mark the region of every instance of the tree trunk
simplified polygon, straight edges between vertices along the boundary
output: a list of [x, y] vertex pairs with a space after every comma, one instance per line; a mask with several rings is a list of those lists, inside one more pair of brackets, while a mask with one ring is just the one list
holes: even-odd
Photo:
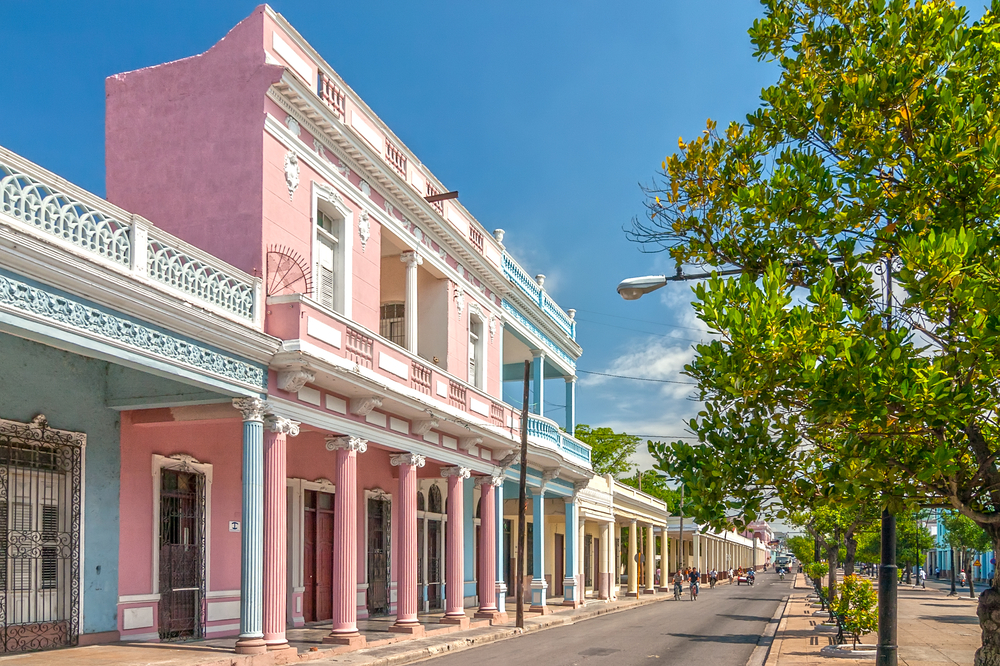
[[[977, 610], [979, 620], [982, 633], [982, 646], [976, 651], [974, 666], [1000, 666], [1000, 567], [995, 570], [990, 587], [980, 595]], [[988, 530], [993, 540], [994, 548], [994, 553], [1000, 552], [1000, 529]], [[970, 575], [969, 584], [973, 586]]]
[[829, 568], [828, 585], [829, 586], [828, 595], [831, 605], [835, 598], [837, 584], [836, 586], [837, 576], [836, 571], [838, 564], [839, 547], [835, 545], [827, 548], [827, 556]]
[[853, 530], [848, 530], [845, 536], [845, 560], [844, 564], [845, 576], [853, 575], [855, 567], [855, 561], [857, 545]]

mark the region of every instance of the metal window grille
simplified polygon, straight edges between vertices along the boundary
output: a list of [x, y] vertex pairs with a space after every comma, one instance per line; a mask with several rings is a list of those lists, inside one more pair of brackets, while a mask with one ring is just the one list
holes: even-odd
[[380, 335], [384, 338], [404, 348], [406, 343], [405, 334], [405, 305], [402, 303], [391, 303], [380, 306]]

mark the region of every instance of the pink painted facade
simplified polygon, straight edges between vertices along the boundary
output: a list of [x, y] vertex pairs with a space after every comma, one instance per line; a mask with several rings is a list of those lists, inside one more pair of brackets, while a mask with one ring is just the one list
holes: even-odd
[[[363, 644], [357, 623], [373, 615], [395, 615], [400, 630], [412, 630], [418, 613], [447, 611], [443, 621], [462, 622], [466, 606], [495, 621], [504, 619], [504, 480], [514, 476], [511, 456], [520, 441], [518, 410], [503, 401], [503, 367], [535, 358], [541, 378], [575, 379], [575, 324], [540, 288], [510, 276], [521, 268], [504, 252], [501, 233], [489, 234], [457, 200], [427, 201], [425, 196], [448, 191], [282, 18], [263, 5], [204, 54], [107, 79], [107, 191], [109, 200], [150, 218], [160, 227], [261, 279], [260, 322], [278, 350], [270, 360], [264, 422], [262, 515], [244, 515], [247, 430], [231, 405], [126, 412], [122, 420], [121, 561], [119, 627], [122, 639], [154, 640], [163, 633], [163, 591], [157, 576], [156, 530], [166, 509], [156, 493], [157, 469], [192, 470], [207, 481], [202, 492], [208, 527], [204, 636], [237, 635], [254, 650], [282, 648], [285, 627], [332, 621], [329, 643]], [[533, 485], [546, 484], [546, 497], [571, 497], [591, 475], [588, 448], [539, 415], [527, 460]], [[263, 604], [248, 601], [246, 564], [241, 558], [251, 520], [263, 522]], [[246, 617], [248, 607], [260, 616], [261, 631]], [[570, 548], [564, 571], [579, 569]], [[572, 539], [578, 528], [567, 523], [560, 534]], [[422, 463], [392, 464], [400, 454]], [[477, 595], [477, 583], [488, 584], [490, 594]], [[271, 426], [291, 422], [280, 434]], [[555, 531], [539, 536], [554, 542]]]

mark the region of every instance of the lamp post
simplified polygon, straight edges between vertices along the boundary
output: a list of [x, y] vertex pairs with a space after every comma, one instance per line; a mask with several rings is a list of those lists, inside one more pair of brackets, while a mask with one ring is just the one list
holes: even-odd
[[[878, 583], [878, 645], [876, 660], [877, 666], [898, 666], [897, 626], [896, 517], [885, 507], [881, 513], [881, 558]], [[659, 275], [628, 278], [620, 282], [616, 289], [624, 300], [637, 300], [643, 296], [665, 286], [668, 282], [706, 279], [715, 276], [739, 275], [743, 273], [743, 269], [735, 269], [686, 275], [679, 265], [674, 276]], [[885, 324], [887, 330], [891, 327], [892, 315], [892, 283], [898, 257], [891, 255], [882, 259], [873, 267], [874, 273], [884, 277], [886, 305]], [[843, 257], [833, 257], [830, 262], [843, 262]], [[789, 265], [795, 267], [798, 261]]]

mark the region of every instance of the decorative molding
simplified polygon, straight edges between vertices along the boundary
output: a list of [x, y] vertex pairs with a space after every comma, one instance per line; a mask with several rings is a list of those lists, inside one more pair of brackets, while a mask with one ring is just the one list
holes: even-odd
[[327, 436], [325, 439], [325, 447], [327, 451], [333, 451], [343, 449], [360, 453], [364, 453], [367, 449], [368, 440], [359, 437], [345, 436]]
[[198, 370], [249, 386], [266, 390], [267, 375], [263, 369], [122, 317], [104, 312], [65, 295], [56, 295], [13, 279], [0, 275], [0, 307], [6, 306], [31, 317], [42, 318], [90, 335], [95, 335], [170, 361], [182, 363]]
[[0, 434], [47, 444], [70, 445], [81, 447], [85, 446], [87, 436], [83, 433], [54, 429], [49, 426], [47, 419], [43, 414], [37, 414], [29, 423], [25, 423], [17, 421], [0, 419]]
[[371, 187], [367, 181], [360, 178], [358, 186], [361, 191], [365, 196], [370, 197], [371, 195]]
[[285, 123], [291, 133], [297, 137], [301, 137], [301, 129], [299, 123], [295, 119], [295, 118], [290, 115], [285, 118]]
[[324, 145], [322, 143], [318, 138], [313, 138], [313, 145], [316, 151], [321, 157], [326, 158], [325, 149]]
[[479, 476], [475, 477], [475, 486], [490, 485], [494, 487], [498, 487], [503, 484], [505, 478], [501, 475], [491, 475], [487, 476]]
[[498, 465], [500, 469], [505, 471], [519, 462], [520, 456], [520, 450], [514, 450], [509, 453], [499, 461]]
[[285, 434], [293, 437], [298, 435], [300, 431], [300, 423], [289, 419], [277, 416], [273, 414], [269, 414], [265, 416], [264, 424], [266, 428], [275, 433]]
[[325, 183], [314, 181], [314, 185], [320, 197], [330, 202], [343, 206], [344, 202], [343, 198], [338, 191]]
[[242, 397], [240, 398], [234, 398], [232, 401], [234, 408], [241, 412], [243, 421], [254, 421], [263, 422], [265, 414], [270, 408], [267, 402], [259, 398], [249, 397]]
[[560, 468], [551, 468], [543, 471], [539, 486], [539, 492], [544, 491], [546, 485], [553, 480], [559, 477], [560, 472]]
[[360, 416], [367, 416], [374, 408], [382, 406], [382, 398], [377, 396], [369, 396], [361, 398], [352, 398], [350, 401], [350, 413]]
[[468, 451], [473, 447], [482, 444], [484, 438], [476, 436], [466, 437], [459, 438], [458, 445], [459, 450]]
[[419, 468], [425, 466], [426, 461], [426, 457], [422, 455], [410, 453], [399, 453], [390, 456], [390, 462], [392, 466], [410, 465]]
[[409, 250], [401, 253], [400, 256], [400, 261], [405, 264], [408, 268], [423, 265], [423, 258], [420, 253], [414, 250]]
[[297, 393], [307, 383], [314, 381], [315, 377], [315, 373], [306, 369], [300, 368], [280, 371], [277, 376], [277, 387], [282, 390], [291, 393]]
[[482, 310], [478, 303], [473, 301], [469, 305], [469, 312], [471, 316], [473, 314], [481, 318], [483, 318]]
[[448, 466], [440, 468], [440, 475], [445, 478], [454, 476], [463, 479], [469, 478], [471, 474], [471, 469], [466, 467], [458, 466]]
[[575, 499], [577, 495], [589, 485], [589, 480], [581, 480], [573, 483], [573, 498]]
[[342, 159], [338, 158], [338, 162], [336, 168], [337, 170], [345, 179], [349, 177], [351, 170], [349, 166]]
[[463, 287], [460, 285], [456, 285], [455, 290], [454, 296], [458, 315], [461, 320], [462, 313], [465, 306], [465, 293]]
[[492, 343], [496, 335], [497, 327], [497, 321], [495, 316], [491, 314], [489, 318], [489, 322], [488, 326], [490, 335], [490, 339]]
[[493, 230], [493, 235], [497, 242], [502, 244], [505, 234], [505, 230], [501, 228]]
[[394, 217], [394, 213], [395, 209], [391, 202], [387, 198], [385, 201], [385, 211], [390, 217]]
[[371, 236], [371, 225], [369, 213], [366, 210], [362, 210], [358, 219], [358, 230], [363, 252], [366, 250], [367, 243]]
[[289, 194], [290, 201], [292, 200], [294, 192], [298, 188], [300, 176], [300, 171], [297, 153], [293, 150], [289, 150], [286, 154], [284, 162], [284, 169], [285, 179]]
[[423, 437], [432, 429], [437, 427], [439, 423], [436, 418], [430, 418], [411, 421], [411, 430], [414, 435]]

